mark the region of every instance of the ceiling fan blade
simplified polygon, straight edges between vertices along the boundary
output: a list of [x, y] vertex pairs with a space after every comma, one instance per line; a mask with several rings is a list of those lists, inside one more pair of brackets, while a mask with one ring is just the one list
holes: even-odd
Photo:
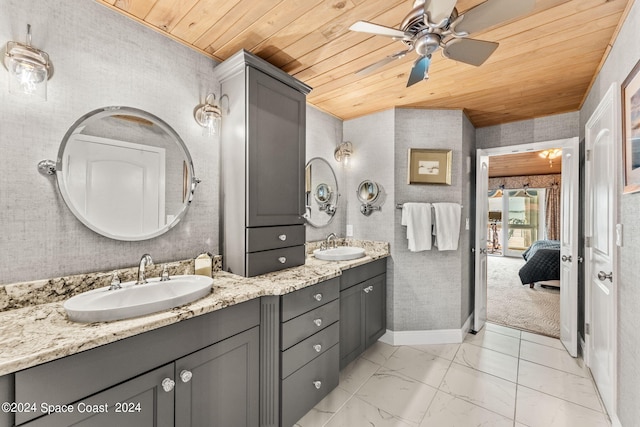
[[384, 58], [383, 59], [372, 64], [355, 72], [356, 75], [362, 75], [367, 74], [397, 59], [403, 58], [407, 53], [411, 51], [411, 49], [399, 52], [397, 52]]
[[455, 31], [459, 33], [465, 32], [470, 34], [484, 30], [498, 24], [515, 18], [528, 13], [534, 9], [536, 0], [488, 0], [460, 14], [464, 17], [455, 27]]
[[431, 55], [427, 55], [419, 58], [415, 61], [408, 80], [406, 87], [409, 87], [423, 80], [428, 79], [428, 72], [431, 60]]
[[435, 24], [439, 27], [446, 25], [451, 15], [456, 4], [457, 0], [426, 0], [424, 3], [424, 14], [432, 24]]
[[411, 39], [412, 35], [403, 31], [397, 29], [376, 24], [365, 21], [358, 21], [348, 28], [352, 31], [368, 33], [378, 35], [395, 38], [402, 39]]
[[462, 38], [464, 39], [453, 39], [447, 43], [443, 49], [443, 54], [448, 58], [476, 66], [482, 65], [491, 55], [497, 48], [499, 44], [494, 42]]

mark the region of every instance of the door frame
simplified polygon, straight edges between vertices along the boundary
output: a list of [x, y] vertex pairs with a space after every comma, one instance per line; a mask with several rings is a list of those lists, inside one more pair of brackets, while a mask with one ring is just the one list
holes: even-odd
[[[572, 147], [577, 151], [579, 147], [579, 138], [576, 137], [561, 139], [522, 144], [482, 149], [477, 149], [477, 157], [484, 156], [489, 156], [489, 165], [491, 156], [503, 155], [531, 151], [539, 151], [552, 148], [557, 148]], [[487, 287], [486, 276], [483, 278], [478, 277], [478, 272], [476, 272], [475, 295], [487, 294]], [[487, 210], [488, 201], [487, 197], [481, 197], [478, 193], [476, 199], [476, 212], [482, 212]], [[486, 233], [486, 226], [480, 228], [481, 218], [476, 217], [476, 222], [475, 241], [478, 242], [482, 233]], [[571, 294], [575, 296], [575, 300], [570, 303], [576, 307], [578, 303], [577, 291], [577, 276], [574, 285], [576, 288]], [[476, 170], [476, 187], [479, 188], [480, 171]], [[575, 314], [574, 322], [576, 326], [576, 335], [578, 330], [577, 319], [577, 310], [573, 310]], [[476, 296], [474, 307], [474, 314], [479, 303]], [[573, 249], [573, 253], [578, 254], [578, 245]], [[579, 203], [575, 201], [575, 209], [580, 209]], [[576, 193], [580, 185], [576, 180]], [[476, 252], [476, 261], [478, 258], [478, 249], [474, 248]], [[479, 203], [483, 203], [484, 207], [478, 208]], [[581, 232], [576, 224], [576, 233]], [[477, 333], [480, 328], [476, 329], [474, 324], [474, 329]], [[486, 309], [486, 300], [485, 302], [485, 311]], [[567, 307], [569, 310], [573, 307]]]
[[[619, 86], [613, 82], [585, 125], [585, 155], [595, 141], [587, 141], [587, 127], [601, 116], [610, 104], [613, 109], [614, 121], [615, 125], [612, 130], [614, 143], [613, 161], [614, 165], [614, 175], [612, 197], [612, 203], [611, 234], [614, 235], [616, 224], [620, 224], [619, 211], [620, 197], [622, 186], [622, 171], [624, 166], [621, 161], [622, 157], [621, 124], [621, 104]], [[614, 362], [611, 368], [612, 389], [611, 408], [604, 408], [611, 411], [610, 418], [617, 417], [617, 344], [618, 294], [617, 289], [619, 273], [619, 244], [614, 241], [611, 246], [612, 276], [611, 296], [613, 303], [612, 312], [613, 320], [612, 324], [613, 330], [609, 331], [612, 342], [611, 349], [613, 353], [612, 358]], [[592, 324], [593, 313], [591, 305], [591, 288], [588, 284], [594, 267], [591, 262], [591, 247], [585, 244], [585, 324]], [[593, 237], [590, 222], [592, 215], [589, 211], [591, 201], [589, 184], [592, 163], [585, 157], [585, 210], [584, 233], [585, 239]], [[591, 368], [591, 356], [590, 352], [591, 336], [585, 332], [585, 341], [583, 351], [584, 362], [587, 366]]]

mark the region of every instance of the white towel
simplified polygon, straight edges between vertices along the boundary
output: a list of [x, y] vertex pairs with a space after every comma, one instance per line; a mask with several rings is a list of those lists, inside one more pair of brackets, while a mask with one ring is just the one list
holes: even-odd
[[461, 205], [456, 203], [434, 203], [435, 219], [435, 225], [433, 233], [436, 237], [435, 244], [440, 251], [451, 250], [457, 250], [460, 230], [461, 209]]
[[427, 203], [403, 203], [401, 224], [407, 227], [407, 231], [408, 247], [410, 251], [417, 252], [427, 250], [431, 250], [432, 242], [431, 230], [432, 226], [431, 211], [431, 204]]

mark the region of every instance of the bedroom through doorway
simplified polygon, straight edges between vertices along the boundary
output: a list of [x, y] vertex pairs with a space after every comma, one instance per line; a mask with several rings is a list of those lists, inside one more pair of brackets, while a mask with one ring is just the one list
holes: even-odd
[[490, 156], [489, 165], [487, 236], [487, 321], [558, 338], [560, 337], [560, 189], [562, 157], [559, 147], [536, 151]]

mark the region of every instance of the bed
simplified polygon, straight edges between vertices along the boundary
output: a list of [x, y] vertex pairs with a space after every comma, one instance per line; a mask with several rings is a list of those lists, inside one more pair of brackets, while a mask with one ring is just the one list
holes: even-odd
[[531, 245], [522, 255], [526, 263], [519, 271], [519, 276], [523, 285], [529, 284], [532, 289], [536, 282], [555, 280], [560, 280], [560, 242], [557, 240], [538, 240]]

